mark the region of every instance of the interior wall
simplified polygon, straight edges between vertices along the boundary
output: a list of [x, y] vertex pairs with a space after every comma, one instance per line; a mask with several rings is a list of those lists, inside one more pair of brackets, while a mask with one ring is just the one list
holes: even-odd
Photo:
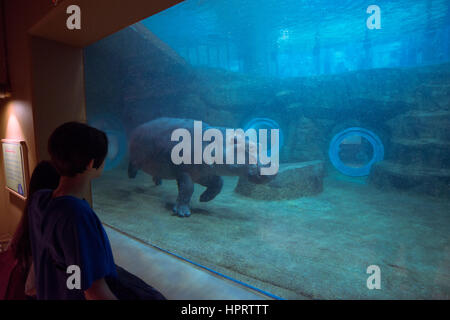
[[[44, 16], [52, 7], [52, 2], [47, 0], [4, 0], [6, 25], [7, 52], [12, 92], [12, 96], [7, 100], [0, 100], [0, 138], [19, 139], [26, 141], [28, 152], [28, 165], [31, 170], [36, 164], [36, 158], [33, 120], [32, 113], [32, 93], [31, 70], [31, 46], [30, 37], [27, 33], [28, 29]], [[5, 188], [5, 179], [3, 167], [0, 171], [0, 236], [12, 235], [20, 219], [25, 204], [23, 200], [9, 193]], [[3, 157], [0, 151], [0, 162], [3, 166]]]
[[33, 37], [31, 41], [32, 51], [32, 80], [34, 84], [33, 89], [33, 112], [35, 131], [35, 138], [37, 158], [40, 160], [49, 159], [47, 148], [47, 142], [50, 135], [56, 127], [68, 121], [79, 121], [83, 122], [86, 120], [85, 109], [83, 54], [83, 49], [69, 46], [45, 39]]
[[[28, 35], [27, 30], [40, 18], [46, 14], [48, 10], [41, 10], [50, 1], [36, 1], [41, 3], [35, 9], [31, 4], [36, 2], [29, 0], [6, 0], [6, 7], [7, 17], [17, 19], [12, 23], [7, 22], [11, 27], [7, 29], [9, 63], [11, 75], [12, 98], [2, 103], [0, 118], [0, 138], [26, 140], [28, 152], [28, 165], [31, 172], [40, 160], [49, 159], [47, 151], [47, 140], [51, 132], [59, 125], [67, 121], [84, 121], [85, 117], [83, 73], [83, 53], [81, 48], [76, 48]], [[3, 207], [0, 214], [0, 234], [8, 236], [13, 234], [20, 220], [26, 202], [2, 188], [0, 202]], [[4, 170], [0, 172], [0, 185], [5, 186]], [[29, 8], [35, 12], [36, 16], [26, 10], [22, 8]], [[90, 193], [85, 197], [90, 201]]]
[[[32, 58], [33, 110], [36, 154], [38, 161], [50, 159], [47, 148], [48, 139], [51, 133], [60, 125], [69, 121], [77, 121], [86, 122], [85, 103], [83, 49], [65, 45], [57, 42], [36, 37], [33, 37], [31, 41]], [[90, 192], [83, 196], [88, 202], [92, 204], [92, 197]]]
[[4, 26], [3, 15], [4, 17], [3, 8], [3, 0], [0, 0], [0, 83], [6, 83], [7, 80], [6, 73], [5, 50], [3, 45], [5, 40], [4, 35]]

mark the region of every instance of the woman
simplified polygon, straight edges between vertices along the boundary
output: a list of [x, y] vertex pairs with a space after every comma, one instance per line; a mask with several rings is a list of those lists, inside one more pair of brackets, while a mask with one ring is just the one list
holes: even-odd
[[22, 266], [26, 267], [30, 265], [31, 259], [31, 249], [28, 230], [28, 217], [27, 210], [30, 199], [35, 192], [42, 189], [56, 189], [59, 183], [60, 177], [53, 165], [48, 161], [43, 161], [38, 164], [33, 172], [30, 180], [28, 197], [24, 212], [11, 244], [11, 249], [13, 250], [14, 256]]
[[[53, 165], [48, 161], [41, 161], [36, 167], [33, 172], [30, 180], [28, 196], [24, 211], [21, 218], [19, 225], [10, 243], [10, 249], [11, 257], [4, 257], [11, 265], [11, 272], [1, 275], [9, 278], [2, 281], [7, 285], [5, 296], [6, 299], [21, 299], [25, 298], [25, 281], [29, 277], [29, 287], [34, 289], [33, 278], [33, 273], [31, 253], [31, 247], [28, 229], [28, 216], [27, 211], [30, 200], [33, 194], [37, 191], [43, 189], [54, 189], [58, 186], [60, 177]], [[29, 295], [33, 295], [30, 291]], [[31, 277], [28, 276], [31, 272]]]

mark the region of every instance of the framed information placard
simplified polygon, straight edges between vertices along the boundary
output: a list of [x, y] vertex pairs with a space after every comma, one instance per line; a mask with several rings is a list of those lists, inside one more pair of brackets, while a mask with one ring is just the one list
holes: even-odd
[[2, 139], [2, 149], [6, 183], [6, 188], [10, 191], [23, 198], [27, 198], [27, 188], [26, 190], [27, 181], [26, 176], [27, 172], [25, 164], [25, 159], [26, 153], [25, 142], [20, 140], [16, 140]]

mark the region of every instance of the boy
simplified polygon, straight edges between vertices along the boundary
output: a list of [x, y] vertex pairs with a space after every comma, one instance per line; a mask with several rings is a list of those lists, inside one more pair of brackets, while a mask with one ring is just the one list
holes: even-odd
[[56, 190], [42, 190], [37, 192], [31, 197], [28, 211], [30, 239], [36, 279], [37, 299], [117, 299], [104, 280], [109, 277], [117, 277], [116, 270], [108, 238], [98, 218], [87, 202], [83, 199], [89, 190], [89, 184], [91, 180], [101, 175], [104, 165], [104, 160], [107, 154], [108, 142], [105, 133], [82, 123], [70, 122], [62, 125], [55, 130], [49, 138], [48, 149], [54, 166], [61, 176], [59, 184]]

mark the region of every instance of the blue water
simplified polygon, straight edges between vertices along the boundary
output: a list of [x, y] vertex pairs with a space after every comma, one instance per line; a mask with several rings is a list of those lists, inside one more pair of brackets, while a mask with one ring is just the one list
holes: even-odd
[[[246, 71], [254, 73], [284, 77], [336, 73], [367, 68], [402, 67], [439, 63], [450, 60], [449, 51], [450, 14], [448, 1], [443, 0], [401, 1], [380, 0], [373, 3], [366, 1], [341, 1], [319, 0], [308, 1], [290, 0], [239, 1], [211, 0], [213, 1], [186, 1], [144, 20], [143, 24], [169, 45], [193, 65], [217, 67], [235, 71]], [[378, 5], [381, 10], [381, 29], [367, 30], [366, 21], [370, 15], [365, 11], [371, 3]], [[320, 49], [320, 68], [315, 67], [314, 49], [317, 45]], [[370, 58], [366, 56], [365, 46], [370, 46]]]
[[[442, 0], [400, 1], [262, 0], [188, 0], [141, 21], [85, 48], [86, 112], [89, 124], [105, 131], [110, 140], [104, 175], [93, 183], [93, 204], [102, 221], [122, 231], [208, 269], [282, 298], [293, 299], [432, 299], [449, 299], [450, 295], [450, 201], [450, 2]], [[279, 156], [280, 173], [274, 181], [263, 185], [246, 184], [247, 175], [224, 177], [223, 190], [210, 202], [198, 201], [205, 187], [196, 183], [190, 205], [191, 216], [182, 218], [171, 213], [178, 196], [177, 180], [166, 179], [158, 186], [151, 180], [158, 175], [145, 166], [153, 161], [150, 150], [155, 144], [145, 142], [133, 153], [129, 150], [135, 128], [161, 117], [196, 119], [213, 126], [236, 128], [281, 129], [281, 149], [270, 152]], [[371, 290], [366, 286], [367, 267], [377, 265], [381, 271], [381, 290]], [[368, 29], [366, 9], [373, 4], [380, 7], [380, 29]], [[129, 179], [129, 165], [136, 158], [143, 159], [135, 179]], [[162, 146], [170, 142], [168, 137], [161, 137], [156, 144]]]

